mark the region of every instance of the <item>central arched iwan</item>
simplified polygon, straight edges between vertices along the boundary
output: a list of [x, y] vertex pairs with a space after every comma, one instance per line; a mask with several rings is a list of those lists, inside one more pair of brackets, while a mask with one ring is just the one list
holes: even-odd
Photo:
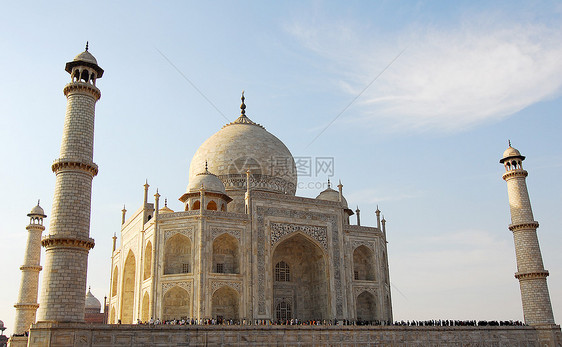
[[303, 234], [297, 233], [278, 244], [273, 253], [272, 260], [273, 303], [272, 311], [275, 312], [279, 303], [284, 302], [291, 307], [289, 318], [295, 318], [303, 320], [313, 320], [330, 319], [330, 301], [327, 263], [325, 254], [319, 246]]

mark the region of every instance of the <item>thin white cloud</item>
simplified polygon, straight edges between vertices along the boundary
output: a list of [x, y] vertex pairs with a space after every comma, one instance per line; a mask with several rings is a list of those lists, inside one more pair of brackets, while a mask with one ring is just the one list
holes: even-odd
[[562, 87], [562, 29], [538, 24], [497, 23], [488, 19], [474, 20], [469, 24], [461, 24], [453, 28], [414, 28], [386, 37], [363, 37], [361, 32], [339, 24], [318, 25], [307, 27], [299, 23], [287, 28], [303, 45], [327, 60], [333, 73], [340, 77], [337, 86], [352, 98], [359, 94], [372, 80], [403, 48], [408, 47], [405, 52], [365, 93], [356, 104], [360, 112], [348, 112], [345, 118], [350, 119], [351, 114], [360, 114], [353, 119], [375, 125], [382, 119], [394, 129], [436, 130], [447, 132], [455, 132], [487, 122], [497, 121], [533, 104], [559, 95]]

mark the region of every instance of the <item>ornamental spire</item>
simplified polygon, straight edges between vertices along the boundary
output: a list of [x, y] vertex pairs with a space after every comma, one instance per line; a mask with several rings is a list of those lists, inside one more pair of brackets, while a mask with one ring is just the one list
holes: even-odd
[[241, 115], [244, 116], [245, 116], [245, 112], [246, 106], [244, 102], [245, 101], [244, 90], [242, 92], [241, 100], [242, 102], [240, 106], [241, 111]]
[[261, 125], [259, 124], [254, 122], [247, 117], [245, 113], [245, 108], [246, 110], [244, 91], [242, 91], [241, 102], [242, 100], [241, 106], [240, 104], [241, 113], [239, 117], [234, 121], [223, 126], [223, 128], [231, 125], [238, 124], [245, 124], [258, 126], [262, 128], [262, 129], [266, 129]]
[[89, 45], [88, 40], [86, 43], [85, 51], [88, 51]]

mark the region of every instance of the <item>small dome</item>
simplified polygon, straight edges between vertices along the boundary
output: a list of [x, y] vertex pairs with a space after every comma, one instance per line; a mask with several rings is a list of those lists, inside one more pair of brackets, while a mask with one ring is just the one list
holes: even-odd
[[521, 156], [520, 152], [516, 149], [510, 146], [509, 148], [505, 150], [503, 154], [503, 158], [518, 156]]
[[211, 173], [205, 168], [205, 171], [196, 175], [190, 179], [189, 184], [187, 190], [189, 192], [193, 192], [198, 191], [202, 186], [207, 191], [216, 192], [226, 194], [224, 185], [220, 179], [215, 175]]
[[[339, 191], [337, 191], [329, 187], [328, 188], [320, 193], [315, 199], [324, 200], [338, 202], [339, 202]], [[346, 200], [342, 194], [342, 201], [343, 205], [347, 208], [348, 204]]]
[[93, 55], [86, 50], [78, 55], [72, 60], [76, 62], [82, 61], [80, 62], [85, 62], [97, 65], [97, 61]]
[[94, 69], [97, 74], [97, 78], [102, 78], [104, 70], [98, 65], [97, 61], [93, 55], [88, 51], [88, 45], [87, 43], [85, 51], [79, 54], [74, 57], [73, 61], [66, 63], [65, 69], [68, 73], [72, 73], [72, 69], [77, 66], [87, 66]]
[[159, 209], [159, 213], [162, 214], [169, 213], [173, 213], [175, 212], [171, 209], [166, 206], [168, 205], [165, 205], [165, 206]]
[[38, 204], [33, 208], [32, 209], [28, 215], [29, 216], [33, 216], [31, 215], [38, 216], [42, 216], [43, 218], [47, 216], [44, 213], [44, 211], [40, 206], [38, 201]]
[[505, 163], [503, 162], [510, 158], [519, 158], [522, 160], [526, 159], [524, 158], [526, 157], [522, 156], [520, 152], [516, 149], [511, 146], [511, 143], [509, 143], [509, 147], [504, 151], [502, 159], [501, 158], [500, 163]]
[[96, 310], [98, 313], [101, 309], [101, 304], [99, 300], [92, 294], [90, 289], [89, 287], [87, 295], [86, 293], [85, 306], [86, 311], [91, 311]]

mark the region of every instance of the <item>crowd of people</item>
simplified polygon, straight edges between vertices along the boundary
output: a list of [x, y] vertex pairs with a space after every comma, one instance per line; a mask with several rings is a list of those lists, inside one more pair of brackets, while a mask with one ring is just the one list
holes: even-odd
[[522, 322], [510, 320], [509, 321], [459, 320], [432, 320], [418, 321], [414, 320], [390, 322], [391, 321], [371, 320], [339, 320], [335, 319], [331, 320], [301, 320], [297, 319], [283, 320], [267, 320], [263, 319], [249, 320], [244, 319], [240, 320], [217, 318], [198, 319], [190, 318], [183, 318], [170, 320], [151, 319], [145, 322], [138, 320], [138, 324], [151, 325], [255, 325], [259, 326], [268, 325], [294, 325], [317, 326], [329, 326], [333, 325], [346, 326], [421, 326], [449, 327], [472, 326], [520, 326], [527, 325]]
[[486, 321], [482, 320], [478, 321], [474, 320], [438, 320], [416, 321], [405, 321], [395, 322], [394, 325], [405, 326], [521, 326], [526, 325], [519, 321], [515, 321], [511, 320], [507, 321]]

